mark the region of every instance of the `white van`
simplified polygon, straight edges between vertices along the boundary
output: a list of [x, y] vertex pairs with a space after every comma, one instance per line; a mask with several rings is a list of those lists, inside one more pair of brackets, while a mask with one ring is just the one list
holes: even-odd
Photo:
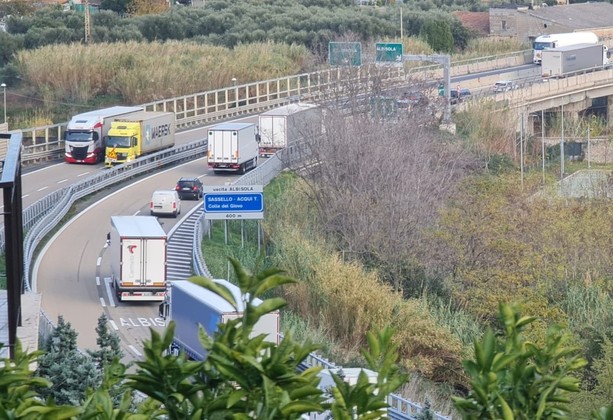
[[157, 190], [153, 192], [150, 204], [150, 212], [152, 216], [169, 215], [176, 218], [181, 212], [181, 201], [178, 194], [175, 190]]

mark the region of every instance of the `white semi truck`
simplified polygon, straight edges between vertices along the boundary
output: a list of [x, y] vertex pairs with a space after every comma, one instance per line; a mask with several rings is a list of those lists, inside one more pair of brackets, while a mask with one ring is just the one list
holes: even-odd
[[65, 150], [65, 162], [70, 163], [84, 163], [95, 164], [104, 160], [105, 152], [105, 139], [113, 121], [120, 117], [125, 117], [130, 114], [142, 111], [142, 107], [115, 106], [108, 108], [84, 113], [73, 116], [68, 124], [64, 134]]
[[[225, 280], [213, 280], [218, 284], [223, 285], [231, 291], [238, 306], [238, 311], [227, 301], [213, 292], [186, 280], [172, 281], [167, 301], [160, 306], [160, 316], [175, 321], [176, 327], [172, 347], [173, 352], [184, 352], [190, 359], [203, 361], [206, 357], [206, 353], [199, 340], [199, 326], [203, 327], [206, 332], [212, 337], [218, 329], [218, 325], [243, 315], [244, 307], [244, 301], [239, 288], [235, 285]], [[279, 312], [276, 311], [265, 315], [258, 321], [251, 335], [255, 336], [266, 334], [266, 341], [279, 344]], [[263, 302], [257, 299], [256, 304]]]
[[594, 70], [601, 69], [609, 65], [608, 49], [605, 45], [599, 44], [581, 44], [577, 45], [555, 48], [542, 51], [542, 77], [563, 77], [570, 73], [585, 70]]
[[316, 104], [294, 103], [267, 111], [260, 114], [258, 123], [259, 131], [259, 155], [262, 157], [268, 157], [273, 155], [280, 150], [296, 143], [313, 135], [321, 134], [322, 120], [322, 115], [321, 110]]
[[257, 166], [258, 152], [258, 143], [256, 137], [256, 129], [255, 124], [245, 123], [222, 123], [208, 129], [208, 165], [215, 173], [230, 172], [244, 173], [248, 170], [255, 168]]
[[542, 61], [542, 52], [547, 49], [557, 48], [581, 44], [597, 44], [599, 41], [598, 36], [592, 32], [573, 32], [571, 33], [545, 34], [537, 37], [533, 43], [533, 62], [540, 65]]
[[149, 216], [111, 216], [111, 230], [109, 236], [109, 248], [111, 264], [111, 279], [117, 299], [121, 301], [163, 301], [166, 295], [167, 261], [167, 235], [155, 217]]

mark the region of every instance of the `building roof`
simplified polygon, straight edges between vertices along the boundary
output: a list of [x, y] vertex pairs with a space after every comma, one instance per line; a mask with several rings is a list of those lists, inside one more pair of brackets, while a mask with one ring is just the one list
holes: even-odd
[[489, 25], [489, 12], [478, 12], [460, 11], [452, 12], [458, 19], [462, 24], [462, 25], [468, 29], [476, 32], [480, 35], [484, 35], [485, 36], [489, 35], [490, 30]]
[[576, 29], [591, 29], [613, 27], [613, 4], [602, 2], [596, 3], [580, 3], [539, 8], [525, 11], [528, 14], [542, 20], [567, 26]]

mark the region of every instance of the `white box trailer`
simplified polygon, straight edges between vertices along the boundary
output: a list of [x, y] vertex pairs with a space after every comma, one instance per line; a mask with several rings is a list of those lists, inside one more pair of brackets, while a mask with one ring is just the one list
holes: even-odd
[[215, 173], [228, 172], [234, 172], [243, 173], [257, 166], [258, 152], [258, 144], [256, 138], [256, 128], [255, 124], [245, 123], [224, 123], [211, 127], [208, 131], [208, 165]]
[[316, 104], [296, 103], [273, 109], [260, 114], [258, 123], [259, 133], [259, 153], [261, 157], [268, 157], [273, 155], [280, 150], [312, 136], [320, 135], [322, 130], [322, 115], [321, 110]]
[[[172, 281], [168, 298], [168, 313], [170, 320], [174, 320], [176, 325], [173, 346], [173, 352], [184, 351], [192, 360], [205, 360], [206, 353], [199, 340], [199, 326], [203, 327], [206, 332], [212, 337], [218, 329], [218, 325], [243, 315], [244, 308], [243, 303], [243, 297], [239, 288], [235, 285], [225, 280], [216, 280], [216, 283], [224, 286], [230, 290], [238, 305], [238, 311], [223, 298], [211, 291], [186, 280]], [[266, 341], [279, 344], [279, 312], [276, 311], [265, 315], [258, 321], [251, 335], [255, 336], [266, 333]], [[256, 304], [263, 302], [257, 299]], [[165, 315], [162, 310], [161, 316]]]
[[560, 48], [560, 47], [575, 46], [581, 44], [597, 44], [599, 41], [598, 36], [592, 32], [581, 31], [579, 32], [561, 33], [553, 34], [544, 34], [537, 37], [533, 43], [533, 62], [536, 64], [541, 64], [542, 58], [542, 52], [547, 49]]
[[166, 289], [167, 235], [155, 217], [149, 216], [111, 216], [111, 225], [109, 250], [110, 254], [112, 283], [118, 301], [161, 301], [165, 299]]
[[580, 44], [571, 46], [542, 50], [542, 77], [562, 77], [570, 73], [590, 69], [598, 69], [608, 65], [608, 51], [607, 47], [601, 44]]

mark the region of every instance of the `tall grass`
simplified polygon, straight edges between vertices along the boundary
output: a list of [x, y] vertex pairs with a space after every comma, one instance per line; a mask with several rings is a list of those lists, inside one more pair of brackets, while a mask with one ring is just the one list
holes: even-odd
[[68, 45], [51, 45], [35, 50], [20, 51], [15, 58], [15, 63], [22, 78], [44, 97], [47, 102], [66, 100], [86, 103], [103, 94], [120, 98], [122, 102], [129, 104], [141, 103], [215, 89], [230, 85], [233, 77], [241, 83], [274, 78], [297, 73], [309, 62], [310, 54], [305, 47], [268, 43], [241, 45], [231, 50], [225, 48], [186, 42], [146, 43], [129, 42], [125, 43], [105, 43], [89, 45], [74, 44]]
[[293, 177], [293, 183], [286, 183], [284, 193], [277, 193], [273, 202], [267, 205], [268, 216], [264, 227], [274, 246], [269, 254], [273, 264], [282, 268], [298, 280], [298, 284], [284, 289], [283, 294], [293, 311], [313, 325], [329, 333], [344, 348], [346, 359], [356, 359], [358, 350], [364, 347], [366, 332], [389, 325], [394, 328], [401, 358], [401, 363], [405, 368], [417, 371], [433, 379], [455, 383], [461, 381], [460, 366], [461, 342], [446, 328], [439, 325], [429, 311], [428, 305], [419, 299], [406, 300], [381, 281], [376, 271], [367, 271], [357, 263], [343, 261], [331, 244], [320, 235], [309, 204], [308, 191], [303, 183]]
[[479, 37], [470, 40], [466, 49], [461, 52], [454, 54], [452, 60], [455, 61], [459, 61], [477, 58], [504, 54], [523, 50], [531, 48], [530, 44], [518, 42], [518, 40], [509, 38], [495, 38]]

